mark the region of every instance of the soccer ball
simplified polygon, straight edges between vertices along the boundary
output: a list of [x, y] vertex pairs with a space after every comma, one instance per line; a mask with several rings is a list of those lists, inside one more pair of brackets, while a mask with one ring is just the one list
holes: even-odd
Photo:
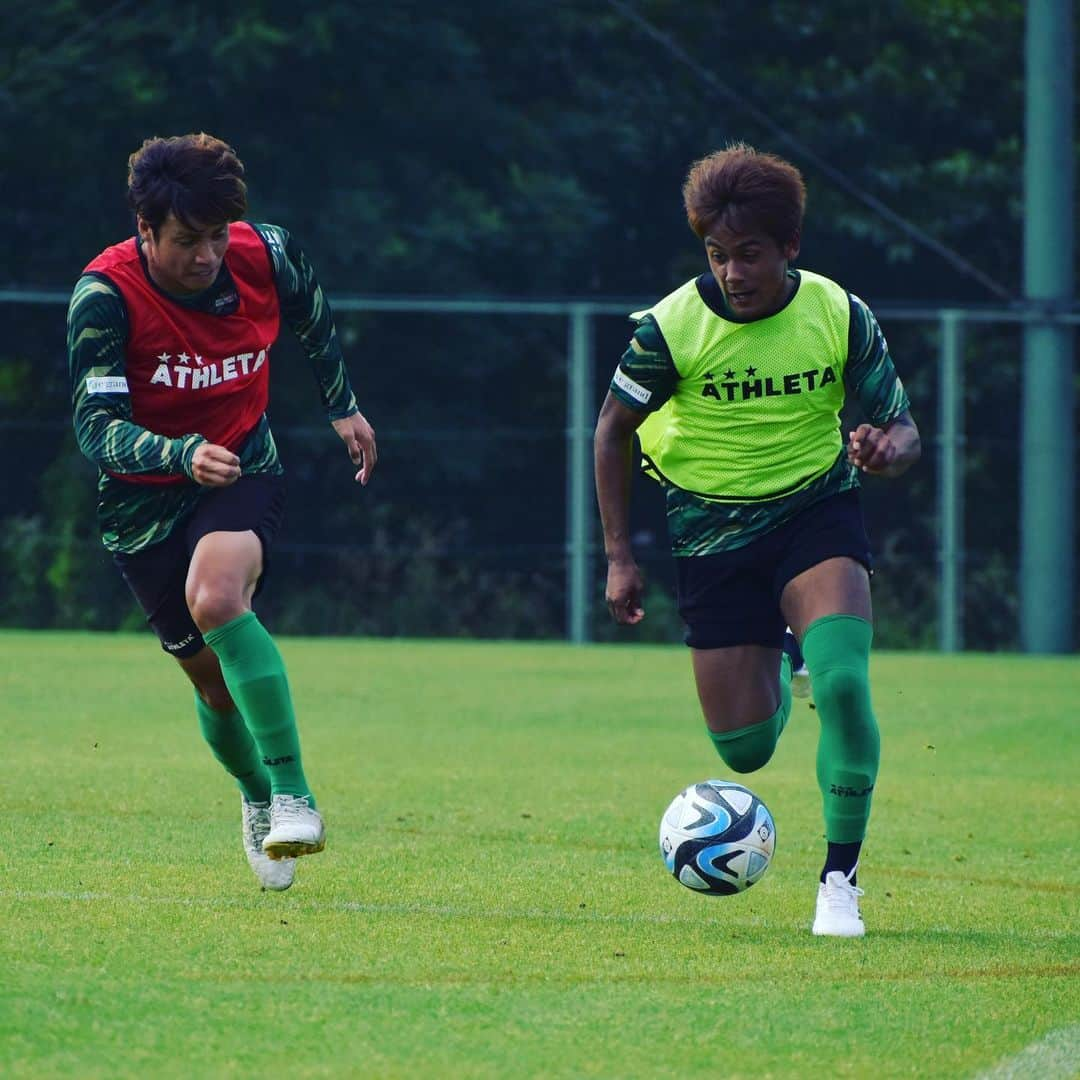
[[761, 879], [770, 864], [775, 844], [775, 825], [770, 811], [752, 791], [738, 784], [721, 780], [709, 780], [689, 786], [675, 797], [662, 817], [659, 832], [660, 849], [667, 868], [680, 883], [698, 892], [713, 895], [728, 895], [744, 891]]

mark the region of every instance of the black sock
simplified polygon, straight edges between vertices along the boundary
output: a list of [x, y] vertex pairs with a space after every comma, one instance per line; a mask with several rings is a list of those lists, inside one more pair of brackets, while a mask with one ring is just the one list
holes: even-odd
[[850, 881], [852, 885], [856, 885], [856, 876], [854, 871], [858, 861], [861, 848], [861, 841], [847, 843], [837, 843], [829, 842], [825, 865], [821, 873], [820, 880], [823, 884], [826, 876], [829, 872], [840, 870], [846, 876], [850, 875]]

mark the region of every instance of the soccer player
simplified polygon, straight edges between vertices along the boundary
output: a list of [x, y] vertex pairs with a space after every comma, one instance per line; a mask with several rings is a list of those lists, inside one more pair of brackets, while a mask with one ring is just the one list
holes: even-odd
[[128, 200], [135, 216], [136, 235], [108, 248], [89, 263], [75, 286], [68, 312], [68, 347], [75, 431], [80, 448], [100, 468], [98, 514], [103, 541], [167, 653], [174, 657], [194, 686], [197, 720], [214, 756], [235, 779], [241, 791], [243, 846], [261, 886], [280, 891], [292, 885], [296, 858], [324, 848], [325, 827], [304, 772], [289, 685], [281, 654], [252, 607], [282, 515], [283, 473], [267, 418], [270, 357], [283, 319], [297, 336], [312, 367], [330, 423], [347, 448], [361, 485], [369, 482], [377, 459], [374, 431], [356, 406], [330, 312], [309, 262], [289, 233], [276, 225], [247, 225], [245, 169], [232, 148], [217, 138], [203, 133], [147, 140], [129, 159]]
[[[632, 626], [643, 618], [643, 581], [629, 542], [629, 505], [633, 436], [640, 438], [643, 470], [663, 486], [677, 576], [677, 598], [705, 723], [719, 755], [734, 772], [751, 773], [769, 761], [790, 714], [792, 674], [806, 660], [821, 724], [816, 773], [823, 800], [827, 851], [818, 886], [814, 935], [863, 936], [855, 874], [879, 763], [879, 735], [867, 683], [871, 640], [870, 551], [859, 502], [859, 474], [897, 477], [920, 458], [920, 438], [880, 328], [865, 303], [826, 277], [792, 267], [800, 249], [805, 192], [802, 176], [789, 162], [739, 143], [694, 164], [682, 189], [689, 225], [704, 244], [708, 270], [633, 317], [637, 327], [610, 384], [594, 434], [596, 483], [608, 565], [606, 600], [615, 622]], [[867, 418], [842, 439], [839, 415], [849, 390]]]

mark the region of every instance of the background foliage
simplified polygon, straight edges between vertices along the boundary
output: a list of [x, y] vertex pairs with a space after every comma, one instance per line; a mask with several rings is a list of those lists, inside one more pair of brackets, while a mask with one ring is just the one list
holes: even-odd
[[[735, 138], [791, 156], [805, 171], [810, 200], [801, 261], [870, 301], [980, 304], [1000, 300], [830, 180], [822, 161], [1019, 295], [1024, 5], [1010, 0], [890, 0], [870, 8], [850, 0], [808, 6], [792, 2], [719, 8], [702, 0], [645, 0], [633, 6], [660, 34], [650, 36], [620, 3], [323, 3], [306, 10], [273, 0], [189, 4], [180, 20], [173, 4], [52, 0], [0, 12], [0, 215], [0, 285], [67, 290], [95, 253], [132, 230], [124, 199], [126, 157], [148, 136], [204, 129], [231, 140], [248, 167], [253, 219], [285, 224], [308, 249], [328, 293], [548, 297], [655, 299], [704, 266], [681, 213], [680, 184], [690, 161]], [[377, 424], [383, 461], [371, 490], [357, 495], [295, 348], [281, 347], [274, 372], [274, 423], [291, 478], [290, 515], [267, 596], [276, 625], [287, 631], [535, 637], [560, 634], [563, 623], [566, 329], [558, 319], [346, 314], [338, 318], [362, 408]], [[0, 354], [0, 446], [8, 462], [0, 534], [11, 572], [0, 585], [0, 619], [13, 625], [118, 627], [139, 621], [95, 535], [92, 470], [70, 437], [61, 308], [7, 305], [9, 330]], [[1015, 645], [1017, 334], [1012, 330], [968, 337], [968, 643], [989, 648]], [[926, 325], [885, 324], [926, 441], [924, 463], [899, 485], [868, 485], [867, 508], [880, 557], [877, 593], [883, 641], [895, 645], [931, 645], [935, 607], [935, 338]], [[651, 616], [637, 636], [677, 637], [658, 494], [645, 487], [635, 495], [643, 557], [654, 582]], [[597, 402], [627, 337], [626, 321], [612, 317], [596, 324]], [[596, 634], [611, 636], [598, 603]]]

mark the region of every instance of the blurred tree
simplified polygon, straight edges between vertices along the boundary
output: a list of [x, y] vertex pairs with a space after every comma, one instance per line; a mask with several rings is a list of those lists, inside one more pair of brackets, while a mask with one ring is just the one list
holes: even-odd
[[632, 8], [651, 20], [670, 48], [608, 4], [502, 0], [501, 4], [329, 3], [305, 10], [279, 0], [189, 4], [180, 20], [172, 4], [48, 0], [34, 9], [6, 6], [0, 50], [0, 111], [4, 116], [2, 203], [10, 236], [0, 277], [11, 282], [66, 286], [81, 262], [128, 227], [123, 202], [126, 157], [146, 136], [205, 128], [234, 142], [249, 167], [255, 214], [293, 227], [338, 290], [651, 295], [682, 274], [697, 252], [682, 220], [679, 186], [690, 160], [736, 137], [787, 154], [805, 169], [811, 194], [807, 252], [823, 269], [875, 296], [988, 300], [992, 297], [832, 184], [776, 134], [784, 131], [848, 179], [1010, 287], [1017, 285], [1023, 14], [1020, 0], [890, 0], [871, 9], [853, 0], [809, 8], [792, 0], [720, 10], [705, 2], [644, 1]]
[[[911, 237], [919, 229], [1013, 291], [1019, 280], [1024, 10], [1020, 0], [903, 0], [715, 5], [702, 0], [577, 0], [375, 4], [372, 0], [301, 5], [272, 0], [177, 5], [157, 0], [46, 0], [0, 10], [0, 217], [7, 242], [0, 253], [0, 283], [68, 289], [90, 257], [132, 231], [124, 200], [127, 156], [148, 136], [203, 129], [232, 141], [248, 167], [253, 219], [284, 224], [309, 252], [328, 292], [656, 298], [704, 267], [697, 243], [685, 225], [679, 188], [690, 161], [737, 138], [792, 158], [806, 173], [810, 204], [801, 260], [871, 301], [991, 302], [992, 292]], [[395, 541], [407, 549], [421, 524], [439, 540], [441, 567], [452, 548], [504, 553], [518, 543], [558, 551], [562, 533], [564, 328], [552, 321], [349, 316], [339, 320], [358, 387], [387, 442], [376, 515], [347, 499], [331, 443], [306, 439], [302, 454], [281, 440], [297, 479], [293, 519], [304, 522], [311, 544], [343, 535], [377, 553], [370, 565], [386, 566]], [[63, 451], [55, 433], [67, 425], [62, 319], [55, 308], [23, 314], [0, 358], [0, 450], [40, 446], [41, 467], [9, 480], [7, 512], [39, 550], [46, 522], [58, 548], [43, 558], [53, 584], [71, 579], [73, 533], [59, 523], [86, 510], [70, 484], [44, 488], [43, 467]], [[1000, 408], [1015, 361], [1013, 344], [982, 336], [966, 390], [973, 415]], [[318, 423], [317, 404], [302, 363], [285, 347], [275, 366], [275, 422], [287, 428]], [[973, 445], [969, 536], [989, 533], [1009, 441]], [[905, 334], [896, 359], [917, 393], [918, 419], [932, 436], [932, 340]], [[883, 511], [924, 544], [934, 531], [928, 478], [892, 495]], [[932, 559], [922, 550], [918, 617], [932, 618]], [[626, 332], [598, 330], [604, 369], [614, 365]], [[1014, 547], [1011, 539], [984, 572], [996, 582]], [[907, 231], [868, 205], [875, 197], [912, 225]], [[559, 633], [557, 605], [544, 604], [546, 632]], [[519, 572], [507, 589], [537, 590], [535, 578]], [[556, 559], [544, 570], [551, 589], [560, 588]], [[411, 566], [401, 580], [420, 581], [426, 572]]]

